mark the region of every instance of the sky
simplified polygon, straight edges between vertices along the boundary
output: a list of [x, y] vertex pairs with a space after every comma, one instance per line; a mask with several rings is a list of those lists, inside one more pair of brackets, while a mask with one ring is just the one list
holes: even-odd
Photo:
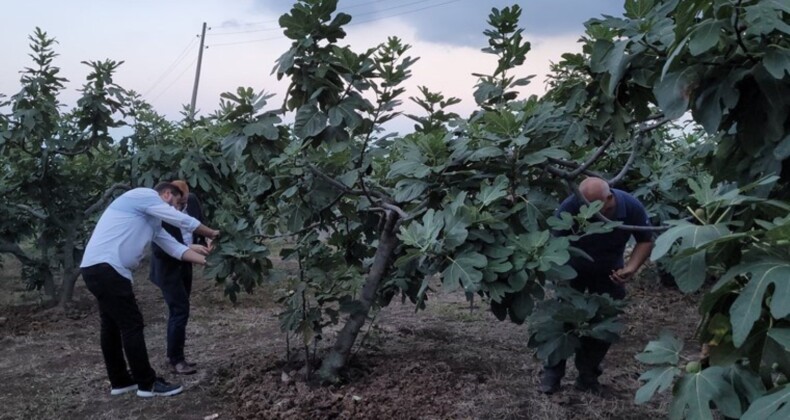
[[[28, 37], [38, 26], [58, 40], [56, 64], [69, 82], [60, 100], [69, 107], [75, 103], [88, 70], [81, 62], [108, 59], [124, 61], [115, 78], [122, 87], [138, 91], [159, 112], [173, 119], [178, 118], [183, 105], [191, 101], [202, 22], [208, 24], [197, 101], [198, 113], [209, 113], [218, 108], [220, 94], [244, 86], [275, 94], [273, 105], [282, 100], [286, 85], [271, 74], [275, 61], [290, 45], [277, 24], [278, 17], [289, 10], [294, 0], [29, 0], [3, 2], [4, 23], [0, 27], [0, 94], [11, 95], [19, 90], [19, 71], [31, 64]], [[474, 109], [473, 91], [476, 80], [472, 73], [490, 74], [495, 67], [495, 57], [480, 51], [486, 44], [487, 17], [493, 7], [502, 8], [517, 4], [523, 9], [521, 24], [532, 49], [516, 76], [537, 75], [523, 93], [541, 95], [545, 90], [545, 77], [551, 62], [558, 62], [562, 53], [579, 51], [584, 21], [603, 15], [622, 15], [623, 0], [338, 0], [338, 11], [352, 15], [351, 24], [346, 27], [347, 37], [339, 43], [360, 51], [386, 41], [388, 36], [397, 36], [412, 47], [408, 55], [421, 58], [412, 68], [413, 77], [406, 83], [407, 96], [416, 96], [418, 85], [462, 99], [462, 103], [449, 109], [465, 117]], [[391, 123], [390, 130], [407, 132], [413, 124], [404, 118]], [[403, 112], [419, 113], [417, 106], [404, 99]]]

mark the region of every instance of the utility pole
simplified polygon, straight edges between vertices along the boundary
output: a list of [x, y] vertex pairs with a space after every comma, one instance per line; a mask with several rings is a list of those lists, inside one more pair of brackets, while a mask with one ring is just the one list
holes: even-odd
[[205, 37], [207, 25], [204, 21], [202, 28], [199, 51], [194, 84], [191, 101], [191, 108], [190, 110], [193, 115], [196, 111], [196, 102], [200, 76]]

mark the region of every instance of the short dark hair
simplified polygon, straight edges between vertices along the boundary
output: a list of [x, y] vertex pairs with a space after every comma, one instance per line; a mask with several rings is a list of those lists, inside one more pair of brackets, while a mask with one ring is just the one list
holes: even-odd
[[167, 191], [168, 191], [172, 194], [180, 197], [182, 194], [181, 190], [176, 186], [169, 182], [159, 182], [154, 188], [160, 195]]

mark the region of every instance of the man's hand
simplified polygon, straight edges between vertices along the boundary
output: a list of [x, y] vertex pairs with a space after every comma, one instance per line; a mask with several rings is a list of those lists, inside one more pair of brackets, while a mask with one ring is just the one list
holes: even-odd
[[194, 233], [198, 235], [203, 236], [207, 238], [216, 240], [221, 235], [219, 230], [212, 229], [202, 224], [201, 224], [195, 229]]
[[190, 249], [201, 255], [206, 256], [209, 254], [210, 250], [208, 247], [201, 245], [197, 244], [193, 244], [189, 246]]
[[636, 270], [627, 266], [617, 270], [613, 270], [610, 276], [611, 280], [618, 284], [623, 284], [630, 280], [633, 276], [635, 274]]
[[202, 265], [206, 265], [206, 260], [205, 256], [192, 249], [192, 247], [190, 247], [182, 254], [181, 259], [183, 261], [197, 264]]

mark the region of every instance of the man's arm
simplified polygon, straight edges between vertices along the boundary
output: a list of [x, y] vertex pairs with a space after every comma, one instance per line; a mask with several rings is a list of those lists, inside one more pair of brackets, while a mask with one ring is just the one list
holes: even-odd
[[200, 245], [193, 245], [188, 247], [180, 243], [164, 229], [160, 229], [155, 236], [153, 242], [169, 255], [178, 260], [205, 265], [206, 261], [205, 257], [209, 252], [208, 248]]
[[175, 209], [175, 208], [160, 200], [160, 202], [154, 205], [147, 205], [144, 210], [146, 214], [150, 215], [176, 227], [190, 231], [194, 231], [201, 224], [198, 220], [190, 216]]
[[192, 232], [195, 234], [200, 235], [213, 240], [217, 239], [220, 235], [220, 231], [212, 229], [202, 224], [200, 224], [197, 229]]
[[201, 254], [190, 248], [185, 251], [181, 256], [182, 261], [204, 265], [206, 264], [206, 260], [205, 256]]
[[[632, 234], [637, 243], [623, 268], [613, 271], [610, 277], [613, 281], [622, 284], [631, 279], [636, 272], [649, 257], [654, 245], [654, 236], [652, 232], [644, 231], [637, 231]], [[647, 212], [642, 203], [632, 197], [633, 202], [629, 207], [629, 214], [626, 223], [638, 226], [651, 226]]]
[[624, 267], [618, 270], [613, 271], [611, 278], [614, 281], [621, 284], [631, 279], [637, 271], [648, 258], [650, 255], [654, 246], [654, 242], [639, 242], [635, 246]]
[[167, 255], [180, 260], [184, 253], [189, 250], [189, 247], [179, 242], [168, 232], [163, 228], [159, 228], [153, 239], [153, 243], [159, 246]]

